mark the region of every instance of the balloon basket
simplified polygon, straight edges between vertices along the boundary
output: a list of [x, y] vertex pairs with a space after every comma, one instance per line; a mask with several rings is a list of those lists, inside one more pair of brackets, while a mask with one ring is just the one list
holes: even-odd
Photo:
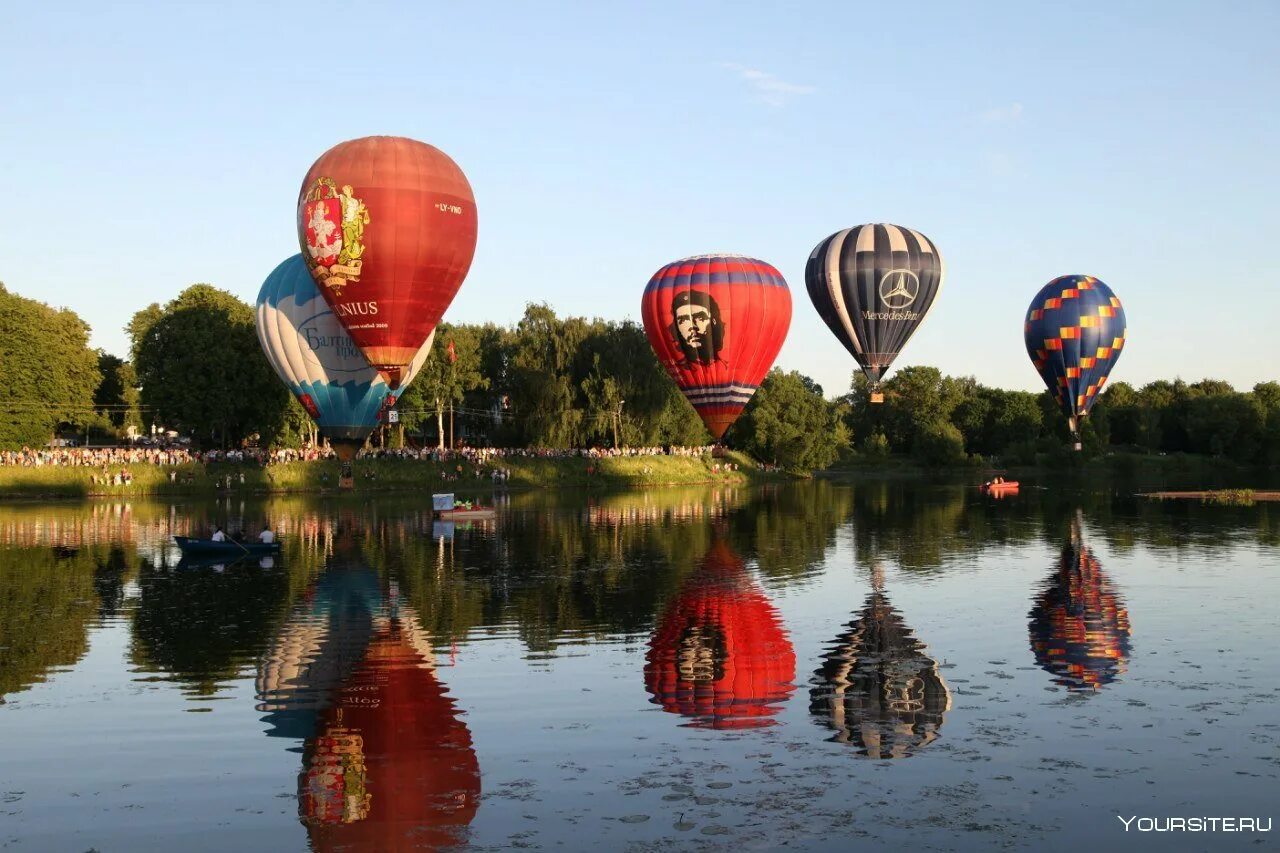
[[338, 483], [340, 490], [353, 490], [355, 485], [354, 481], [354, 477], [350, 475], [340, 476]]
[[883, 404], [884, 400], [884, 393], [877, 391], [875, 391], [870, 393], [869, 402], [872, 404]]

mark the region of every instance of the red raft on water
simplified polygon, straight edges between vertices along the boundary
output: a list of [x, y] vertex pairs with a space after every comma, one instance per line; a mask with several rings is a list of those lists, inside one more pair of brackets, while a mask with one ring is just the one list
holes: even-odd
[[477, 520], [495, 518], [496, 510], [492, 507], [473, 505], [469, 502], [463, 503], [455, 501], [452, 493], [446, 494], [433, 494], [433, 514], [435, 518], [446, 520]]
[[1004, 481], [997, 483], [985, 483], [979, 486], [980, 491], [986, 494], [998, 497], [1010, 494], [1016, 494], [1019, 489], [1019, 482], [1015, 481]]

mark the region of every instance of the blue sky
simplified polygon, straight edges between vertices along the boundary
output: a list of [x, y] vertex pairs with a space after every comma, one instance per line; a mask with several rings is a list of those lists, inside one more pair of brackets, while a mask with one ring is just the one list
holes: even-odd
[[1271, 250], [1280, 230], [1280, 4], [1274, 2], [1049, 4], [679, 3], [17, 4], [6, 10], [0, 69], [0, 159], [6, 211], [0, 231], [0, 279], [13, 291], [76, 310], [93, 325], [93, 344], [123, 355], [128, 347], [122, 328], [134, 311], [205, 281], [253, 301], [265, 275], [296, 248], [294, 203], [301, 178], [314, 159], [337, 141], [372, 134], [408, 135], [435, 144], [461, 164], [478, 198], [480, 236], [475, 263], [446, 320], [514, 323], [528, 301], [546, 301], [560, 312], [639, 321], [639, 297], [649, 276], [670, 259], [712, 251], [744, 252], [774, 263], [791, 283], [796, 315], [778, 364], [814, 376], [831, 395], [847, 389], [853, 363], [808, 302], [802, 271], [812, 246], [834, 230], [865, 222], [890, 221], [927, 233], [948, 260], [948, 280], [935, 308], [895, 365], [928, 364], [1007, 388], [1039, 387], [1022, 345], [1021, 320], [1032, 295], [1057, 274], [1087, 273], [1107, 281], [1125, 303], [1131, 332], [1111, 381], [1218, 377], [1243, 387], [1280, 376], [1278, 279]]

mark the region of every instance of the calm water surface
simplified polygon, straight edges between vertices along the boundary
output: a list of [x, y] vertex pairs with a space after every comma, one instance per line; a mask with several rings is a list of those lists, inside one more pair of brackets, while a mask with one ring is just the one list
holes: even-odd
[[[1273, 847], [1276, 834], [1127, 834], [1115, 815], [1280, 818], [1280, 673], [1276, 603], [1280, 587], [1280, 505], [1233, 508], [1139, 502], [1125, 488], [1028, 488], [1012, 499], [990, 500], [961, 485], [816, 483], [767, 488], [667, 490], [607, 495], [502, 494], [499, 520], [467, 526], [432, 523], [428, 498], [282, 499], [176, 504], [154, 502], [0, 505], [0, 848], [39, 851], [391, 850], [420, 848], [801, 849], [1220, 849]], [[273, 563], [183, 563], [169, 537], [269, 517], [285, 550]]]

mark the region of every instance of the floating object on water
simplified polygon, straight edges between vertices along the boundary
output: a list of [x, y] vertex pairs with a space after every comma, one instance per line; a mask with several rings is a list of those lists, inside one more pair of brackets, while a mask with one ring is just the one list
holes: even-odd
[[233, 540], [217, 541], [179, 536], [174, 536], [174, 541], [184, 554], [201, 555], [219, 555], [236, 556], [278, 554], [280, 550], [280, 542], [267, 543], [253, 542], [238, 543]]
[[456, 501], [452, 493], [432, 494], [434, 518], [453, 521], [491, 519], [496, 517], [496, 510], [492, 507], [473, 505]]

